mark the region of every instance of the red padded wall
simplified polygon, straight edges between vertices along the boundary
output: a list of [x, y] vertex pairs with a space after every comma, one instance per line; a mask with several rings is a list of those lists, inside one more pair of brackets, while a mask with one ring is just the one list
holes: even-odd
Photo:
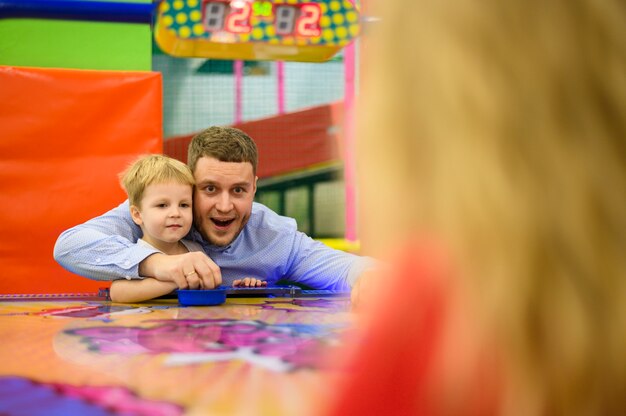
[[0, 293], [59, 293], [90, 292], [108, 285], [81, 277], [65, 271], [53, 259], [53, 247], [57, 237], [64, 230], [112, 208], [126, 198], [116, 175], [141, 153], [162, 153], [161, 75], [151, 72], [104, 71], [31, 68], [0, 66]]

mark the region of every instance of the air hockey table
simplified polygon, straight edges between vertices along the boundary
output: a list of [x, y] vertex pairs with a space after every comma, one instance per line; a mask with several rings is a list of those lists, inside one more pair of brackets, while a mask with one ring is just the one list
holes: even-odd
[[220, 306], [181, 306], [176, 299], [161, 299], [139, 304], [119, 304], [108, 301], [102, 293], [46, 295], [0, 295], [0, 414], [49, 415], [318, 415], [319, 405], [329, 395], [333, 380], [342, 374], [330, 358], [341, 345], [354, 320], [348, 296], [330, 296], [229, 297]]

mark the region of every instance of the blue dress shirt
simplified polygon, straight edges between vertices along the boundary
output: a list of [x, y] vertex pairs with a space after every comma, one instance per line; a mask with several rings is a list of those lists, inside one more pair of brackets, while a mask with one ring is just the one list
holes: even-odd
[[[372, 266], [372, 259], [333, 249], [297, 230], [295, 219], [280, 216], [260, 203], [253, 203], [251, 215], [243, 230], [229, 246], [219, 247], [207, 243], [196, 229], [192, 228], [186, 239], [198, 242], [207, 254], [221, 269], [223, 284], [230, 286], [235, 279], [252, 277], [267, 281], [269, 286], [283, 279], [302, 284], [318, 289], [348, 290], [364, 270]], [[141, 229], [132, 221], [127, 200], [117, 207], [102, 215], [65, 231], [58, 237], [54, 250], [54, 259], [68, 271], [96, 280], [139, 279], [138, 266], [141, 261], [158, 251], [145, 245], [137, 244], [142, 235]]]

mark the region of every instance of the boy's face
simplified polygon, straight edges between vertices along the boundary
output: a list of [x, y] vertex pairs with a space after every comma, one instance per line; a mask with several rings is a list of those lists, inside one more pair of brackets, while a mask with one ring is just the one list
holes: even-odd
[[256, 188], [257, 177], [254, 176], [252, 164], [247, 162], [223, 162], [211, 157], [203, 157], [198, 160], [195, 168], [194, 175], [196, 182], [196, 191], [194, 197], [194, 218], [196, 226], [207, 241], [218, 246], [227, 246], [237, 237], [244, 227], [250, 216]]
[[193, 219], [192, 206], [193, 197], [192, 186], [175, 182], [155, 184], [148, 185], [145, 189], [141, 202], [141, 207], [131, 206], [131, 214], [135, 223], [141, 226], [144, 234], [143, 239], [157, 248], [162, 249], [163, 245], [175, 243], [187, 235], [191, 227]]

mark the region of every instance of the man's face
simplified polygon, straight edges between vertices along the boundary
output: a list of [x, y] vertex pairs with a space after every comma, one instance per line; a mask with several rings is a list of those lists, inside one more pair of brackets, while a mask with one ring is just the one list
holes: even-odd
[[218, 246], [227, 246], [237, 237], [249, 219], [256, 190], [257, 177], [253, 174], [252, 164], [247, 162], [223, 162], [211, 157], [202, 157], [197, 162], [194, 173], [196, 184], [193, 207], [195, 224], [206, 241]]

